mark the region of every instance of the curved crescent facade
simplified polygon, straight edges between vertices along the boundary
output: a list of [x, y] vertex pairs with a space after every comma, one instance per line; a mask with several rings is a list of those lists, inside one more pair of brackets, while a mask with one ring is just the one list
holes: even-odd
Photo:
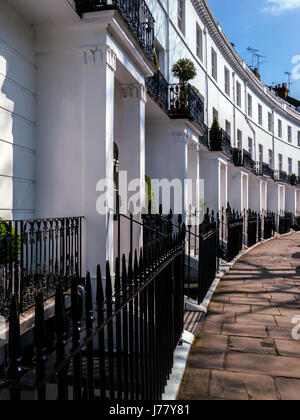
[[[93, 271], [99, 261], [112, 261], [116, 252], [116, 224], [112, 211], [115, 203], [116, 187], [112, 182], [117, 179], [119, 189], [125, 182], [127, 195], [121, 202], [127, 212], [130, 197], [143, 208], [147, 203], [145, 196], [146, 183], [159, 182], [161, 194], [151, 200], [157, 209], [162, 199], [164, 214], [171, 209], [187, 218], [189, 211], [203, 211], [207, 207], [217, 212], [229, 206], [238, 211], [250, 209], [255, 211], [290, 212], [300, 217], [300, 113], [295, 106], [278, 96], [260, 81], [236, 52], [214, 17], [205, 0], [141, 0], [137, 2], [112, 1], [64, 0], [29, 2], [25, 0], [9, 0], [0, 4], [0, 77], [2, 81], [0, 99], [0, 217], [21, 219], [72, 216], [85, 216], [84, 267]], [[198, 74], [191, 85], [180, 85], [172, 74], [172, 65], [182, 58], [188, 58], [194, 62]], [[215, 117], [222, 130], [216, 139], [208, 134]], [[120, 251], [128, 249], [128, 230], [125, 226]], [[141, 232], [137, 229], [133, 234], [134, 246], [140, 246]]]

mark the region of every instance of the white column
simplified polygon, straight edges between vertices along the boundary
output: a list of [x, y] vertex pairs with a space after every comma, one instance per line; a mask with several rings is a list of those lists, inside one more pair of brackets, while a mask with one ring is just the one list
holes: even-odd
[[[127, 172], [127, 177], [128, 185], [132, 184], [134, 191], [129, 191], [128, 199], [135, 196], [134, 202], [139, 205], [141, 211], [145, 206], [145, 109], [147, 98], [145, 86], [140, 84], [136, 85], [127, 85], [122, 86], [122, 92], [124, 104], [123, 154], [119, 157], [122, 162], [122, 166]], [[142, 230], [138, 225], [134, 225], [133, 236], [133, 248], [138, 250], [142, 244]], [[125, 230], [122, 234], [121, 246], [124, 251], [126, 243], [128, 248], [128, 229]], [[134, 215], [134, 219], [141, 222], [141, 214]], [[136, 196], [139, 192], [139, 202], [136, 201]]]
[[[105, 179], [113, 181], [114, 118], [114, 79], [116, 67], [116, 56], [109, 46], [87, 47], [83, 49], [84, 70], [83, 75], [83, 120], [84, 118], [82, 161], [84, 178], [83, 189], [83, 210], [85, 217], [86, 235], [85, 239], [86, 267], [94, 277], [98, 263], [102, 265], [102, 274], [105, 275], [105, 263], [107, 259], [110, 263], [112, 272], [114, 267], [113, 238], [113, 213], [109, 210], [113, 208], [113, 200], [114, 190], [110, 187], [105, 190], [98, 182]], [[106, 210], [101, 216], [95, 206], [100, 206], [101, 201], [106, 203]], [[100, 195], [106, 200], [99, 200]]]
[[221, 161], [223, 160], [219, 159], [219, 192], [218, 190], [219, 198], [218, 211], [222, 211], [222, 208], [226, 209], [227, 208], [228, 198], [228, 166], [226, 161]]

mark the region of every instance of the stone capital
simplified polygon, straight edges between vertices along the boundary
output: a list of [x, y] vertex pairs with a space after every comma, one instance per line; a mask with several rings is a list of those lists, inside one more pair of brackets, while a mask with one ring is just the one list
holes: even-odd
[[145, 104], [147, 101], [147, 94], [145, 86], [141, 84], [138, 84], [134, 85], [123, 85], [122, 88], [122, 93], [123, 99], [127, 99], [126, 100], [130, 99], [143, 101]]
[[116, 63], [117, 57], [115, 52], [107, 45], [101, 46], [91, 46], [83, 47], [82, 50], [83, 56], [83, 60], [84, 64], [91, 66], [100, 65], [107, 65], [112, 71], [116, 72]]

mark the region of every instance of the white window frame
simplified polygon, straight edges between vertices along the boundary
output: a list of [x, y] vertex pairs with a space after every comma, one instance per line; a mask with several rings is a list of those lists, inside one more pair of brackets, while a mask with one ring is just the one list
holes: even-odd
[[248, 115], [251, 119], [253, 115], [253, 99], [251, 95], [249, 93], [247, 98], [248, 105], [247, 109]]
[[287, 129], [288, 142], [291, 143], [292, 143], [292, 127], [290, 126], [288, 126]]
[[278, 137], [282, 139], [282, 120], [278, 119]]
[[242, 87], [240, 82], [238, 80], [236, 83], [236, 97], [237, 105], [240, 109], [242, 105]]
[[218, 81], [218, 60], [217, 53], [212, 46], [211, 51], [211, 57], [212, 73], [212, 77], [216, 80], [214, 81]]
[[230, 97], [231, 96], [230, 93], [231, 88], [230, 77], [230, 71], [225, 65], [224, 68], [224, 75], [225, 91], [226, 95]]
[[293, 172], [293, 163], [292, 158], [288, 158], [288, 175], [291, 175]]
[[178, 0], [178, 26], [181, 32], [185, 35], [185, 0]]
[[283, 155], [279, 153], [278, 156], [278, 169], [282, 171], [283, 169]]
[[203, 32], [198, 23], [196, 25], [196, 54], [199, 59], [203, 62]]
[[263, 126], [263, 108], [261, 104], [258, 104], [258, 121], [259, 125]]

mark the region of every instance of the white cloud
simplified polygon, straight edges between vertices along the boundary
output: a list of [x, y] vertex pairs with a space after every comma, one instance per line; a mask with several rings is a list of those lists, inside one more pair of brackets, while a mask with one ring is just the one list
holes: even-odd
[[275, 15], [278, 15], [286, 11], [291, 11], [300, 8], [300, 0], [265, 0], [266, 4], [266, 7], [262, 10], [265, 12], [271, 13]]

